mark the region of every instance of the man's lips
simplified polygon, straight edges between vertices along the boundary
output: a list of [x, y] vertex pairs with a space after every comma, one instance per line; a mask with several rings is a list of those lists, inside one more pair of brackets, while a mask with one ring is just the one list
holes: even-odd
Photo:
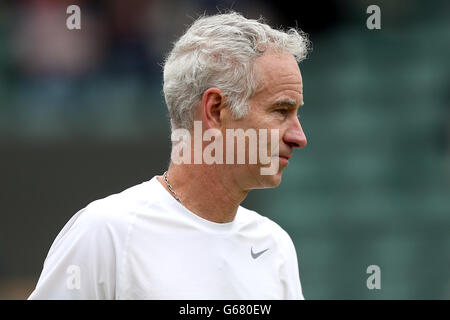
[[291, 156], [289, 155], [278, 155], [279, 159], [280, 159], [280, 163], [283, 163], [287, 165], [289, 164], [289, 160]]

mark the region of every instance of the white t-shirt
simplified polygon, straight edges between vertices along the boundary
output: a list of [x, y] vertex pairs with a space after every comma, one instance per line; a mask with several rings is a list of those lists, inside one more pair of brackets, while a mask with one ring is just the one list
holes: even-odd
[[36, 287], [29, 299], [238, 299], [303, 299], [295, 248], [289, 235], [275, 223], [255, 212], [239, 206], [235, 219], [228, 223], [216, 223], [202, 218], [187, 209], [172, 197], [154, 176], [150, 181], [144, 182], [121, 192], [93, 202], [73, 216], [63, 228], [52, 245], [44, 263], [43, 270]]

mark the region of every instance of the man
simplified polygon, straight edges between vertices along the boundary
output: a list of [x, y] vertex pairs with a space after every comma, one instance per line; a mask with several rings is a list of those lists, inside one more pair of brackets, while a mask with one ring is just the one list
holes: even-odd
[[[164, 94], [171, 118], [173, 150], [181, 143], [184, 147], [182, 157], [172, 152], [172, 160], [167, 172], [148, 181], [90, 204], [73, 216], [56, 238], [45, 261], [41, 276], [30, 299], [303, 299], [295, 248], [288, 234], [275, 223], [253, 211], [243, 208], [240, 204], [251, 189], [277, 187], [294, 149], [304, 147], [307, 141], [297, 116], [298, 108], [303, 104], [302, 79], [298, 64], [307, 55], [308, 41], [303, 33], [292, 29], [287, 32], [275, 30], [260, 21], [250, 20], [234, 12], [198, 18], [175, 44], [164, 65]], [[257, 162], [250, 161], [255, 151], [247, 140], [236, 149], [232, 142], [242, 132], [246, 133], [258, 131], [258, 147], [269, 147], [266, 160], [261, 155]], [[216, 161], [205, 161], [205, 155], [198, 157], [211, 144], [212, 136], [217, 144], [210, 154]], [[268, 131], [276, 132], [277, 139], [268, 140], [261, 134]], [[271, 174], [262, 174], [262, 169], [275, 166]], [[245, 152], [245, 163], [235, 162]], [[230, 161], [221, 161], [220, 156], [224, 152]], [[231, 130], [238, 134], [228, 135]]]

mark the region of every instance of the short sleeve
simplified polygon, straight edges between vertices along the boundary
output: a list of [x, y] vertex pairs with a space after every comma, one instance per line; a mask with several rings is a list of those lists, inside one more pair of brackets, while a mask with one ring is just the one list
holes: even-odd
[[115, 224], [108, 220], [106, 213], [89, 211], [85, 208], [72, 217], [55, 239], [44, 262], [44, 266], [36, 287], [28, 299], [115, 299], [117, 266], [119, 260], [116, 243], [121, 240]]
[[283, 283], [285, 287], [285, 300], [304, 300], [300, 278], [298, 262], [296, 250], [293, 242], [289, 235], [283, 229], [282, 236], [282, 243], [281, 245], [284, 256], [284, 260], [281, 277]]

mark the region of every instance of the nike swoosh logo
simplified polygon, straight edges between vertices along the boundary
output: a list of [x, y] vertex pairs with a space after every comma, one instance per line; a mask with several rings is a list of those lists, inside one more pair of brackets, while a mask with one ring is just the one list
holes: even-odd
[[254, 253], [256, 252], [253, 252], [253, 246], [251, 249], [251, 255], [253, 259], [256, 259], [269, 249], [269, 248], [266, 249], [262, 251], [258, 252]]

